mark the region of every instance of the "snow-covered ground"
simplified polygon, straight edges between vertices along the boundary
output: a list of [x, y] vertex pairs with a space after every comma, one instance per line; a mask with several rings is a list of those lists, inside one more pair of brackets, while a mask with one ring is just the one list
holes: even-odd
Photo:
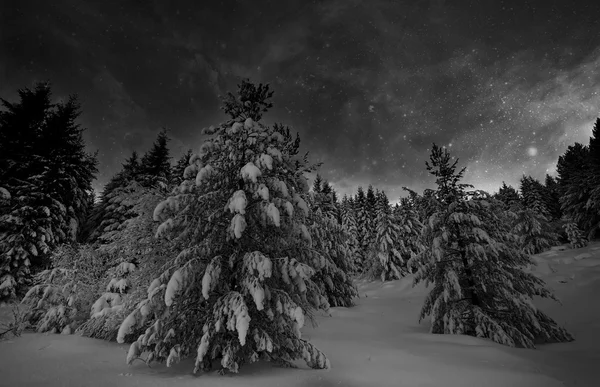
[[215, 373], [192, 375], [192, 359], [169, 369], [155, 364], [150, 368], [138, 361], [131, 367], [124, 365], [127, 346], [74, 336], [26, 334], [21, 337], [0, 343], [0, 386], [170, 386], [177, 387], [202, 385], [214, 387], [253, 386], [269, 387], [288, 386], [412, 386], [478, 386], [543, 387], [562, 386], [600, 386], [600, 241], [582, 249], [561, 251], [555, 250], [535, 256], [538, 266], [534, 269], [556, 293], [564, 305], [543, 301], [537, 303], [552, 317], [566, 326], [576, 338], [576, 342], [541, 346], [536, 350], [513, 349], [471, 337], [429, 334], [426, 323], [419, 325], [416, 319], [426, 292], [423, 287], [412, 288], [410, 278], [388, 283], [359, 283], [361, 299], [355, 308], [332, 308], [331, 317], [320, 318], [318, 329], [306, 328], [303, 334], [328, 355], [333, 369], [326, 371], [311, 370], [301, 363], [300, 369], [284, 369], [261, 363], [247, 366], [237, 375], [220, 376]]

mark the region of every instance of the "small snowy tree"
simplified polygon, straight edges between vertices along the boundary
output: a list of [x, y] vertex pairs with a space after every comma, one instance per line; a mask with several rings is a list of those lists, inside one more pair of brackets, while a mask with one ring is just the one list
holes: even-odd
[[90, 246], [64, 245], [55, 250], [52, 255], [52, 262], [53, 268], [45, 270], [35, 275], [34, 284], [20, 302], [28, 307], [28, 322], [39, 332], [49, 332], [71, 334], [87, 317], [89, 309], [94, 301], [94, 296], [98, 290], [98, 285], [105, 271], [104, 257], [96, 252]]
[[116, 340], [120, 325], [123, 320], [147, 294], [145, 291], [156, 273], [165, 264], [173, 246], [167, 240], [157, 240], [154, 236], [156, 224], [153, 220], [154, 209], [166, 197], [166, 191], [156, 187], [144, 187], [133, 181], [131, 185], [132, 190], [128, 199], [134, 216], [124, 221], [118, 230], [107, 232], [100, 239], [103, 243], [97, 246], [97, 250], [103, 254], [112, 258], [106, 263], [107, 269], [106, 274], [102, 281], [104, 289], [96, 300], [90, 311], [90, 319], [84, 324], [79, 329], [84, 336], [109, 340]]
[[292, 139], [288, 129], [280, 125], [268, 127], [258, 121], [270, 105], [269, 99], [272, 94], [268, 86], [257, 86], [244, 81], [239, 87], [237, 96], [230, 93], [223, 99], [223, 108], [232, 120], [204, 131], [210, 137], [192, 158], [184, 173], [184, 180], [170, 197], [157, 206], [154, 218], [162, 222], [157, 231], [157, 237], [169, 239], [180, 247], [180, 253], [167, 261], [164, 271], [149, 285], [147, 295], [122, 323], [117, 338], [120, 343], [135, 329], [142, 328], [146, 331], [132, 344], [127, 358], [129, 362], [146, 352], [151, 360], [165, 361], [168, 367], [183, 357], [196, 356], [196, 370], [211, 368], [213, 361], [220, 359], [222, 367], [236, 373], [243, 363], [253, 362], [261, 358], [287, 364], [293, 359], [302, 358], [313, 368], [329, 368], [329, 362], [323, 353], [301, 337], [300, 329], [313, 310], [327, 307], [327, 300], [313, 280], [314, 274], [333, 264], [327, 254], [312, 252], [313, 241], [308, 226], [310, 211], [307, 202], [308, 185], [303, 173], [313, 171], [304, 159], [296, 157], [300, 141]]
[[514, 224], [513, 232], [519, 237], [520, 248], [527, 254], [537, 254], [547, 250], [552, 246], [557, 244], [559, 236], [552, 231], [546, 217], [538, 212], [526, 207], [516, 206], [514, 209], [517, 215]]
[[572, 249], [580, 248], [584, 247], [588, 245], [588, 241], [585, 237], [582, 232], [578, 227], [576, 223], [571, 221], [564, 224], [563, 227], [568, 237], [569, 243]]
[[433, 286], [426, 298], [419, 319], [431, 316], [431, 333], [462, 334], [489, 339], [505, 345], [533, 348], [537, 340], [561, 342], [574, 340], [570, 334], [533, 305], [532, 297], [555, 298], [544, 286], [544, 282], [525, 269], [534, 262], [518, 248], [517, 239], [510, 231], [510, 224], [506, 224], [505, 219], [513, 215], [503, 213], [503, 207], [483, 192], [464, 192], [464, 186], [458, 183], [464, 171], [455, 172], [456, 162], [450, 164], [450, 154], [434, 145], [428, 170], [437, 177], [438, 190], [435, 196], [438, 203], [437, 209], [425, 226], [423, 234], [427, 248], [413, 259], [418, 268], [415, 277], [415, 283], [424, 282]]
[[376, 211], [376, 234], [374, 247], [376, 254], [370, 276], [379, 275], [382, 281], [395, 279], [399, 279], [407, 274], [407, 266], [400, 252], [400, 245], [402, 245], [400, 226], [398, 220], [393, 214], [387, 198], [384, 193], [380, 193], [377, 198]]

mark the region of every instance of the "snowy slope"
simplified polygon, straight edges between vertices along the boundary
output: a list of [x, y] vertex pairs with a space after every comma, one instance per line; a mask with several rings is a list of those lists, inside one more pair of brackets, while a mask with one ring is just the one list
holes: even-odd
[[545, 386], [596, 386], [600, 378], [600, 303], [596, 298], [600, 292], [600, 243], [596, 242], [583, 249], [547, 252], [534, 257], [539, 264], [533, 271], [544, 278], [563, 302], [563, 306], [544, 301], [537, 303], [556, 320], [565, 324], [577, 339], [573, 343], [545, 345], [536, 350], [513, 349], [484, 340], [461, 336], [430, 335], [426, 324], [418, 324], [417, 317], [425, 295], [424, 287], [412, 288], [410, 278], [388, 283], [359, 283], [361, 298], [357, 307], [331, 309], [332, 316], [320, 318], [318, 329], [305, 328], [304, 335], [329, 356], [333, 368], [328, 371], [310, 370], [300, 362], [301, 369], [284, 369], [265, 364], [255, 364], [245, 367], [239, 375], [218, 376], [215, 372], [206, 375], [192, 376], [192, 360], [181, 363], [170, 369], [157, 365], [150, 368], [138, 361], [128, 368], [124, 363], [127, 346], [74, 336], [27, 334], [20, 338], [0, 343], [0, 386], [199, 386], [260, 386], [265, 387], [288, 386], [442, 386], [446, 387], [461, 386]]

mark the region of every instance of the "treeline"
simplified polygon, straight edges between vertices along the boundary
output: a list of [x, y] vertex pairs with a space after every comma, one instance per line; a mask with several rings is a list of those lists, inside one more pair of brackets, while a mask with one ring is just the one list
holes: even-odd
[[595, 139], [586, 147], [576, 143], [558, 160], [558, 179], [547, 176], [544, 184], [524, 175], [518, 190], [504, 184], [494, 196], [461, 182], [464, 169], [459, 171], [447, 151], [434, 145], [426, 167], [438, 187], [419, 194], [405, 187], [408, 195], [393, 207], [385, 193], [370, 186], [340, 200], [334, 188], [318, 174], [310, 189], [306, 176], [319, 168], [300, 153], [300, 138], [283, 124], [265, 125], [260, 118], [272, 107], [270, 86], [243, 81], [236, 92], [222, 97], [222, 111], [229, 117], [218, 125], [203, 129], [207, 140], [194, 152], [190, 150], [174, 163], [168, 147], [168, 132], [162, 129], [151, 148], [141, 156], [134, 152], [105, 186], [96, 203], [91, 185], [97, 170], [96, 156], [85, 153], [76, 97], [53, 105], [48, 84], [19, 91], [19, 103], [2, 102], [5, 109], [0, 115], [0, 297], [5, 300], [16, 299], [28, 307], [27, 324], [40, 332], [79, 332], [87, 336], [130, 343], [128, 363], [144, 355], [146, 361], [162, 361], [169, 365], [188, 356], [196, 356], [196, 369], [209, 370], [217, 359], [224, 369], [236, 372], [241, 365], [262, 359], [289, 365], [292, 360], [302, 358], [313, 368], [329, 368], [327, 357], [301, 336], [301, 327], [318, 312], [333, 306], [352, 306], [358, 294], [352, 279], [356, 276], [394, 280], [408, 275], [433, 285], [420, 316], [431, 316], [433, 333], [458, 333], [487, 338], [507, 345], [533, 347], [536, 340], [569, 341], [573, 337], [530, 303], [532, 296], [552, 297], [542, 281], [527, 272], [531, 255], [568, 240], [574, 248], [584, 246], [598, 230], [598, 174]]

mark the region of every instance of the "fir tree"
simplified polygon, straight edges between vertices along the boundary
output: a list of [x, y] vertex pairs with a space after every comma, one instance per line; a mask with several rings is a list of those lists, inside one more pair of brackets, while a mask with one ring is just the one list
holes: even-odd
[[434, 196], [437, 203], [436, 210], [427, 223], [423, 233], [426, 249], [412, 260], [418, 267], [415, 277], [415, 283], [423, 282], [434, 285], [426, 298], [420, 317], [431, 316], [431, 333], [463, 334], [490, 339], [506, 345], [533, 348], [536, 340], [541, 339], [548, 341], [572, 341], [570, 334], [542, 312], [534, 308], [531, 300], [533, 296], [553, 298], [552, 294], [544, 288], [544, 282], [525, 270], [532, 262], [528, 255], [520, 251], [515, 243], [501, 205], [483, 192], [465, 192], [466, 185], [459, 183], [464, 171], [456, 172], [456, 162], [451, 164], [449, 153], [433, 144], [431, 164], [427, 164], [429, 172], [435, 176], [438, 188]]
[[179, 185], [184, 180], [183, 175], [185, 169], [189, 165], [189, 161], [193, 153], [191, 149], [190, 149], [178, 159], [177, 163], [173, 167], [171, 171], [171, 178], [172, 176], [171, 183], [173, 185]]
[[596, 231], [595, 227], [598, 223], [598, 214], [591, 211], [586, 206], [590, 200], [590, 196], [593, 189], [591, 175], [589, 148], [579, 143], [573, 145], [568, 147], [564, 155], [560, 156], [557, 163], [558, 181], [560, 189], [560, 195], [561, 210], [564, 216], [577, 223], [579, 228], [583, 230], [587, 235], [588, 239], [592, 239]]
[[166, 361], [168, 367], [181, 358], [192, 355], [196, 357], [196, 369], [209, 369], [214, 359], [220, 359], [223, 368], [237, 373], [240, 366], [262, 358], [285, 363], [301, 357], [313, 368], [329, 368], [329, 363], [324, 354], [302, 338], [300, 332], [305, 320], [314, 310], [328, 306], [320, 284], [311, 279], [334, 264], [327, 252], [315, 251], [310, 247], [315, 243], [309, 230], [311, 212], [307, 204], [308, 184], [304, 175], [315, 169], [303, 159], [296, 158], [299, 144], [282, 125], [268, 127], [257, 121], [271, 104], [268, 100], [272, 94], [268, 86], [256, 85], [244, 81], [239, 87], [237, 97], [229, 93], [222, 106], [232, 120], [206, 130], [209, 137], [184, 173], [185, 179], [171, 196], [157, 207], [154, 218], [163, 221], [156, 232], [158, 237], [168, 237], [182, 249], [178, 256], [167, 261], [165, 272], [157, 277], [148, 288], [148, 297], [123, 321], [117, 338], [120, 342], [137, 327], [147, 330], [130, 346], [128, 362], [147, 351], [153, 360]]
[[567, 221], [563, 226], [567, 235], [571, 248], [575, 249], [584, 247], [588, 245], [588, 240], [584, 236], [580, 229], [578, 228], [576, 223]]
[[20, 101], [14, 104], [2, 99], [4, 111], [0, 111], [0, 189], [3, 193], [4, 200], [0, 207], [0, 298], [12, 297], [28, 280], [31, 266], [37, 270], [49, 264], [48, 255], [53, 247], [61, 243], [74, 241], [79, 233], [81, 224], [88, 210], [91, 183], [97, 170], [95, 155], [86, 154], [82, 135], [83, 129], [77, 125], [76, 120], [80, 113], [80, 107], [75, 96], [70, 96], [66, 102], [51, 103], [51, 92], [49, 84], [38, 84], [34, 90], [24, 89], [19, 90]]
[[315, 179], [313, 182], [312, 191], [315, 193], [321, 193], [322, 191], [322, 187], [323, 181], [322, 177], [318, 174], [317, 174]]
[[501, 186], [498, 192], [495, 196], [495, 198], [501, 201], [507, 205], [510, 206], [520, 203], [520, 197], [517, 190], [513, 186], [508, 185], [503, 181]]
[[529, 209], [543, 216], [548, 220], [550, 220], [550, 212], [546, 204], [548, 201], [545, 188], [538, 180], [533, 178], [530, 176], [522, 176], [520, 182], [521, 196], [522, 198], [521, 203]]
[[359, 250], [356, 258], [357, 268], [358, 271], [362, 271], [364, 268], [368, 254], [370, 244], [369, 237], [369, 230], [368, 225], [369, 217], [368, 213], [365, 193], [362, 187], [359, 186], [354, 201], [355, 215], [357, 226], [357, 240], [359, 244]]
[[392, 213], [387, 196], [381, 191], [377, 196], [377, 200], [376, 213], [377, 211], [376, 221], [377, 231], [375, 241], [375, 247], [377, 254], [377, 264], [373, 267], [377, 268], [373, 274], [380, 276], [382, 281], [395, 279], [399, 279], [408, 273], [407, 265], [402, 256], [399, 247], [402, 243], [400, 225]]
[[560, 197], [559, 186], [556, 180], [551, 175], [546, 174], [544, 188], [544, 196], [545, 205], [549, 212], [550, 218], [556, 220], [561, 219], [562, 213], [560, 207]]
[[163, 188], [166, 188], [171, 179], [170, 153], [167, 145], [169, 140], [167, 133], [167, 129], [163, 128], [159, 133], [152, 147], [142, 158], [140, 165], [140, 171], [144, 184], [148, 186], [159, 185]]

